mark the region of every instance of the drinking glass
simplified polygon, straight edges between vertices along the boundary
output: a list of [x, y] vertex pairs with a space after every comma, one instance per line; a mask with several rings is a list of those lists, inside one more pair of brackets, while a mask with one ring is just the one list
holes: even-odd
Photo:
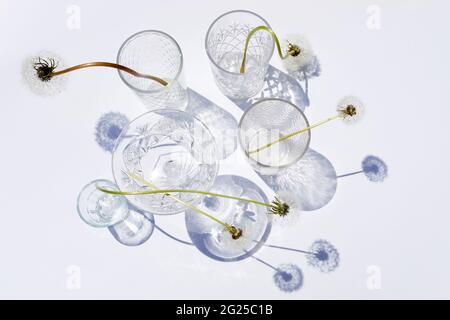
[[266, 31], [262, 30], [257, 32], [252, 36], [248, 46], [246, 68], [245, 73], [241, 74], [240, 69], [243, 57], [245, 44], [247, 36], [252, 29], [258, 26], [264, 25], [270, 27], [266, 20], [253, 12], [242, 10], [239, 10], [226, 13], [220, 16], [212, 23], [207, 32], [205, 42], [206, 52], [210, 60], [211, 68], [217, 85], [224, 95], [234, 99], [246, 99], [251, 97], [258, 93], [263, 87], [265, 75], [274, 50], [274, 42], [270, 34]]
[[[251, 106], [244, 114], [240, 120], [238, 134], [241, 147], [245, 153], [249, 162], [255, 170], [262, 174], [273, 174], [277, 173], [279, 169], [290, 166], [301, 158], [309, 147], [310, 139], [310, 129], [304, 132], [278, 142], [277, 141], [290, 134], [309, 127], [309, 123], [304, 114], [298, 107], [287, 101], [273, 98], [260, 100]], [[276, 142], [269, 147], [256, 152], [259, 148], [264, 147], [273, 142]]]
[[[115, 180], [121, 191], [149, 191], [157, 189], [193, 189], [206, 191], [213, 185], [218, 169], [217, 150], [215, 140], [208, 128], [198, 119], [185, 112], [171, 109], [161, 109], [148, 112], [130, 122], [129, 126], [123, 130], [117, 141], [113, 155], [113, 171]], [[198, 194], [173, 192], [169, 195], [163, 194], [131, 195], [126, 196], [131, 203], [142, 210], [161, 215], [180, 213], [186, 209], [185, 203], [194, 204], [202, 199]]]
[[99, 179], [91, 182], [84, 187], [80, 193], [77, 200], [77, 209], [81, 219], [91, 226], [96, 227], [106, 227], [111, 226], [125, 219], [129, 212], [128, 202], [124, 196], [107, 194], [97, 189], [97, 185], [115, 191], [119, 191], [117, 185], [111, 181]]
[[156, 76], [168, 82], [166, 87], [157, 82], [149, 79], [136, 77], [120, 70], [118, 71], [121, 78], [127, 86], [131, 88], [141, 99], [145, 106], [150, 110], [165, 108], [184, 110], [188, 102], [188, 96], [182, 70], [183, 68], [183, 56], [180, 48], [177, 42], [169, 35], [161, 31], [151, 30], [146, 30], [137, 33], [129, 37], [122, 45], [119, 50], [117, 57], [117, 63], [123, 65], [141, 73]]
[[[185, 214], [185, 220], [188, 233], [193, 243], [202, 253], [211, 258], [220, 261], [237, 261], [250, 257], [261, 248], [267, 239], [270, 233], [272, 224], [272, 217], [268, 212], [268, 208], [263, 206], [243, 201], [238, 201], [217, 197], [208, 196], [203, 198], [202, 202], [197, 207], [208, 212], [219, 219], [242, 230], [244, 235], [236, 240], [232, 239], [230, 233], [221, 225], [214, 221], [203, 216], [193, 210], [188, 209]], [[229, 175], [219, 175], [212, 187], [211, 191], [237, 197], [253, 199], [267, 204], [269, 200], [262, 190], [253, 182], [241, 176]]]

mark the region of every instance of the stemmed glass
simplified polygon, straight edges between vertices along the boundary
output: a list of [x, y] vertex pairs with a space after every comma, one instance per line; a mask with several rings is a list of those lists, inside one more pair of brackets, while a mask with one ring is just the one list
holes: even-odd
[[[185, 112], [171, 109], [161, 109], [148, 112], [130, 122], [127, 128], [123, 130], [117, 141], [113, 155], [113, 171], [115, 180], [121, 191], [134, 192], [150, 191], [157, 189], [195, 189], [207, 191], [213, 184], [219, 167], [215, 140], [208, 128], [198, 119]], [[178, 193], [169, 194], [127, 195], [128, 200], [138, 208], [156, 214], [173, 214], [183, 212], [186, 208], [185, 203], [194, 204], [202, 199], [199, 194]]]

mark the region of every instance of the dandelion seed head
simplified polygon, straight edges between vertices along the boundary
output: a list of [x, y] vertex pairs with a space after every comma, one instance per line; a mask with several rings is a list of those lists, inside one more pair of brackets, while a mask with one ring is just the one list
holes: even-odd
[[291, 292], [299, 290], [303, 284], [303, 274], [300, 268], [293, 264], [283, 264], [277, 267], [278, 271], [273, 275], [273, 279], [276, 286], [282, 291], [287, 292]]
[[308, 63], [298, 70], [294, 71], [289, 71], [288, 69], [288, 74], [294, 78], [299, 81], [305, 81], [306, 79], [310, 79], [314, 77], [318, 77], [321, 75], [321, 71], [322, 71], [320, 62], [317, 56], [313, 56], [310, 62]]
[[365, 175], [368, 179], [369, 180], [373, 182], [381, 182], [387, 177], [388, 173], [388, 168], [385, 162], [378, 157], [372, 155], [366, 156], [362, 162], [362, 169]]
[[272, 224], [277, 227], [284, 229], [291, 227], [297, 223], [299, 219], [302, 210], [299, 202], [297, 197], [292, 192], [286, 191], [280, 191], [273, 202], [269, 212], [272, 217]]
[[101, 116], [97, 122], [95, 130], [95, 135], [97, 143], [106, 151], [111, 152], [113, 151], [116, 141], [122, 131], [127, 125], [129, 122], [128, 118], [124, 115], [120, 113], [114, 112], [110, 112]]
[[300, 70], [309, 64], [313, 58], [314, 55], [308, 40], [304, 37], [300, 35], [288, 35], [283, 42], [284, 50], [287, 54], [286, 58], [282, 60], [285, 68], [288, 72], [295, 72]]
[[325, 240], [321, 239], [313, 242], [313, 243], [308, 250], [312, 253], [307, 255], [308, 264], [322, 272], [327, 273], [335, 270], [339, 265], [340, 260], [339, 253], [335, 247], [329, 242]]
[[54, 96], [59, 94], [65, 90], [67, 86], [67, 82], [68, 78], [67, 75], [61, 75], [49, 78], [41, 78], [37, 69], [36, 71], [36, 64], [43, 63], [44, 60], [50, 63], [50, 68], [53, 62], [58, 69], [62, 69], [66, 68], [66, 64], [60, 56], [52, 52], [46, 51], [41, 51], [36, 55], [27, 57], [24, 61], [22, 67], [22, 77], [24, 82], [34, 94], [45, 96]]
[[341, 99], [338, 103], [337, 107], [337, 111], [341, 117], [344, 123], [349, 124], [353, 124], [361, 120], [364, 114], [364, 106], [362, 102], [359, 98], [352, 96], [348, 96]]

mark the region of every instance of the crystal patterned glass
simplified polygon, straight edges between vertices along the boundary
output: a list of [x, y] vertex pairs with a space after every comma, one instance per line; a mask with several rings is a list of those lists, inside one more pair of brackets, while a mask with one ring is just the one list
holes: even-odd
[[155, 76], [167, 81], [169, 85], [165, 86], [157, 82], [149, 79], [136, 77], [120, 70], [118, 71], [121, 78], [127, 86], [131, 88], [141, 99], [145, 106], [150, 110], [165, 108], [184, 110], [188, 102], [188, 96], [182, 70], [183, 68], [183, 57], [182, 52], [177, 42], [170, 36], [164, 32], [153, 30], [146, 30], [137, 33], [131, 36], [124, 42], [119, 50], [117, 57], [117, 63], [128, 67], [138, 72]]
[[[287, 101], [279, 99], [264, 99], [255, 103], [245, 112], [240, 121], [238, 133], [241, 147], [245, 153], [249, 162], [255, 170], [262, 174], [275, 174], [282, 168], [287, 167], [298, 161], [305, 153], [309, 146], [310, 140], [310, 129], [304, 132], [293, 136], [279, 142], [276, 141], [292, 133], [309, 127], [309, 123], [304, 114], [298, 107]], [[269, 147], [256, 151], [260, 148], [264, 147], [273, 142], [276, 142]]]
[[[183, 111], [168, 109], [163, 109], [148, 112], [130, 122], [127, 128], [123, 130], [116, 143], [112, 161], [115, 180], [121, 191], [148, 191], [157, 189], [188, 189], [207, 190], [213, 185], [218, 169], [217, 149], [215, 140], [208, 128], [198, 119]], [[186, 209], [186, 205], [180, 202], [192, 204], [201, 201], [202, 196], [190, 193], [172, 193], [168, 196], [164, 194], [138, 195], [127, 195], [128, 200], [137, 207], [145, 211], [162, 215], [180, 213]]]
[[262, 30], [257, 32], [252, 36], [248, 46], [246, 68], [245, 74], [240, 73], [240, 68], [242, 61], [244, 52], [245, 42], [249, 33], [253, 28], [263, 25], [270, 27], [266, 20], [254, 13], [249, 11], [240, 10], [228, 12], [220, 16], [212, 23], [207, 32], [205, 42], [206, 51], [211, 63], [212, 72], [217, 85], [225, 96], [235, 99], [246, 99], [252, 97], [262, 89], [269, 62], [273, 54], [274, 48], [274, 42], [271, 36], [268, 32]]
[[97, 185], [116, 191], [119, 190], [116, 184], [110, 181], [99, 179], [91, 182], [84, 187], [80, 193], [77, 200], [77, 209], [80, 216], [86, 223], [94, 227], [106, 227], [111, 226], [125, 219], [129, 212], [128, 202], [124, 196], [107, 194], [97, 189]]

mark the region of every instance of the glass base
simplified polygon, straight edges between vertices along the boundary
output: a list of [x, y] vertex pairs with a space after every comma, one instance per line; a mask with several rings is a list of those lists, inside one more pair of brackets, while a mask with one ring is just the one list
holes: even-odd
[[[216, 197], [205, 197], [200, 205], [196, 206], [217, 218], [227, 223], [243, 230], [243, 234], [241, 238], [233, 240], [230, 233], [221, 225], [214, 221], [192, 210], [187, 210], [185, 214], [186, 226], [190, 237], [197, 249], [210, 258], [221, 261], [238, 261], [249, 257], [259, 250], [268, 237], [271, 229], [271, 217], [268, 213], [267, 207], [254, 204], [243, 201], [238, 201]], [[260, 188], [251, 181], [239, 176], [224, 175], [218, 176], [211, 190], [213, 192], [240, 197], [252, 199], [267, 203], [268, 199]]]

